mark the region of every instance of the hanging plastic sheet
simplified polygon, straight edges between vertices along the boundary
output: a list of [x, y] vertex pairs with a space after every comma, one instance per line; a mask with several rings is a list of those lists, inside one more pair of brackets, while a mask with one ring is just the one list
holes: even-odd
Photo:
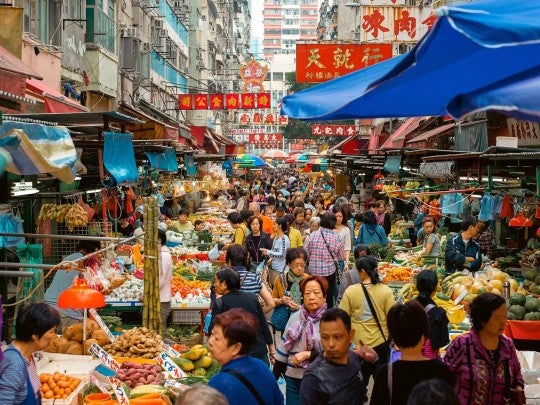
[[[22, 222], [23, 222], [21, 218], [8, 213], [0, 215], [0, 232], [5, 233], [17, 233], [21, 234], [24, 233]], [[25, 242], [24, 237], [2, 236], [0, 239], [0, 248], [9, 247], [15, 247]]]
[[132, 141], [133, 137], [131, 134], [106, 132], [104, 134], [104, 148], [103, 157], [104, 165], [111, 176], [105, 185], [109, 187], [113, 187], [120, 184], [128, 182], [136, 182], [138, 178], [137, 168], [135, 160], [133, 145]]
[[5, 169], [10, 172], [21, 175], [32, 175], [48, 173], [65, 183], [71, 184], [75, 178], [77, 155], [72, 139], [67, 129], [63, 127], [43, 125], [39, 124], [8, 121], [0, 125], [0, 145], [11, 155], [12, 161]]
[[170, 173], [178, 173], [178, 162], [174, 148], [165, 148], [164, 152], [145, 152], [146, 156], [147, 156], [150, 163], [150, 167], [156, 169], [166, 171]]
[[419, 173], [429, 178], [450, 178], [453, 176], [454, 166], [454, 161], [443, 161], [441, 162], [424, 162], [420, 164]]
[[386, 161], [384, 165], [384, 170], [385, 170], [392, 173], [399, 173], [401, 164], [401, 157], [402, 156], [399, 155], [395, 156], [388, 156]]
[[197, 173], [197, 168], [194, 159], [193, 155], [189, 154], [185, 154], [184, 157], [184, 162], [187, 174], [187, 175], [191, 176], [195, 176]]
[[[43, 279], [43, 269], [29, 268], [25, 271], [33, 272], [35, 276], [31, 277], [20, 278], [18, 283], [17, 294], [17, 301], [23, 298], [28, 297], [37, 286], [40, 285], [32, 295], [27, 302], [44, 302], [44, 289], [42, 281]], [[43, 252], [41, 244], [23, 244], [16, 249], [21, 263], [32, 264], [43, 264]]]

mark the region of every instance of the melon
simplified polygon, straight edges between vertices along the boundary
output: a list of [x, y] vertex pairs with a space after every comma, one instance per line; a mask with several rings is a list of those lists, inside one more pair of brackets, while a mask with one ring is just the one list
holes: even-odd
[[540, 295], [540, 285], [534, 285], [530, 288], [530, 292], [534, 294]]
[[540, 285], [540, 274], [538, 274], [535, 278], [534, 283], [538, 285]]
[[529, 321], [539, 321], [540, 319], [540, 312], [528, 312], [530, 313], [526, 313], [524, 317], [524, 320]]
[[507, 319], [510, 320], [517, 320], [517, 319], [516, 315], [512, 312], [508, 312], [507, 315]]
[[536, 278], [537, 274], [535, 270], [528, 270], [524, 275], [525, 279], [534, 282]]
[[514, 305], [518, 305], [522, 306], [525, 304], [526, 300], [526, 296], [523, 294], [519, 293], [515, 293], [514, 295], [513, 293], [509, 299], [509, 304], [510, 306]]
[[501, 282], [501, 284], [507, 280], [508, 276], [507, 274], [501, 271], [497, 271], [493, 274], [492, 278]]
[[500, 280], [498, 279], [494, 279], [490, 281], [489, 284], [492, 288], [496, 289], [500, 292], [504, 291], [503, 290], [503, 282]]
[[540, 310], [540, 300], [533, 298], [532, 299], [528, 298], [525, 303], [524, 306], [525, 309], [527, 313], [534, 312], [539, 312]]
[[517, 320], [523, 320], [526, 313], [526, 311], [524, 307], [519, 305], [511, 305], [508, 309], [508, 311], [513, 313], [516, 317]]

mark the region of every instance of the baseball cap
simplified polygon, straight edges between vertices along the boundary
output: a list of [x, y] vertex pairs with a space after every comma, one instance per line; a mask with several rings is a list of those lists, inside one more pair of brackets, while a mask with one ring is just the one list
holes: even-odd
[[277, 201], [276, 206], [276, 210], [286, 210], [287, 206], [286, 208], [286, 203], [283, 201]]

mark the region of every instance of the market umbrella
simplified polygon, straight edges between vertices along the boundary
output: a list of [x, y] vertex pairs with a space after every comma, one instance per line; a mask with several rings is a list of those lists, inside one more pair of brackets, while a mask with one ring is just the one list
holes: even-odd
[[251, 154], [239, 154], [241, 155], [237, 155], [236, 159], [234, 162], [236, 167], [242, 168], [246, 168], [265, 167], [267, 166], [266, 162], [259, 157]]
[[310, 160], [315, 158], [316, 156], [317, 155], [311, 152], [306, 152], [296, 156], [296, 160], [295, 158], [296, 163], [304, 164], [309, 162]]
[[272, 159], [276, 160], [287, 159], [289, 156], [289, 154], [281, 150], [277, 149], [271, 149], [266, 151], [259, 157], [266, 159]]
[[498, 0], [488, 0], [442, 7], [434, 11], [437, 20], [431, 29], [410, 52], [294, 94], [284, 97], [281, 114], [294, 118], [308, 120], [331, 120], [357, 118], [432, 116], [442, 116], [448, 114], [447, 103], [458, 95], [475, 91], [540, 65], [540, 8], [537, 3], [529, 0], [502, 1]]
[[319, 172], [326, 171], [328, 168], [328, 163], [327, 159], [321, 158], [310, 158], [306, 163], [301, 170], [303, 172]]
[[291, 152], [289, 155], [289, 157], [285, 159], [285, 162], [288, 163], [295, 163], [298, 156], [302, 154], [302, 152]]
[[495, 110], [507, 115], [525, 120], [536, 121], [540, 121], [540, 67], [537, 67], [516, 75], [510, 79], [501, 81], [473, 92], [462, 94], [454, 98], [448, 105], [448, 110], [452, 116], [459, 118], [471, 112], [487, 110]]

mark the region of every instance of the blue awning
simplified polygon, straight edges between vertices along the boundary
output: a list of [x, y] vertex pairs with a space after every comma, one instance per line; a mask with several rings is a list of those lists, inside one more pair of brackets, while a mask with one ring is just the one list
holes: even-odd
[[104, 132], [104, 142], [103, 161], [104, 165], [111, 177], [106, 185], [112, 187], [124, 183], [130, 183], [138, 181], [138, 175], [133, 146], [133, 135], [124, 133], [120, 133]]
[[486, 0], [442, 7], [434, 11], [437, 19], [433, 27], [410, 52], [330, 81], [285, 97], [281, 111], [282, 115], [305, 120], [332, 120], [358, 118], [436, 116], [448, 115], [447, 104], [461, 94], [473, 92], [540, 65], [540, 8], [536, 2], [528, 0], [514, 0], [510, 2], [498, 0]]
[[178, 162], [174, 148], [166, 147], [168, 148], [164, 148], [163, 152], [144, 152], [148, 158], [150, 163], [150, 167], [155, 169], [160, 170], [166, 171], [170, 173], [178, 173]]

